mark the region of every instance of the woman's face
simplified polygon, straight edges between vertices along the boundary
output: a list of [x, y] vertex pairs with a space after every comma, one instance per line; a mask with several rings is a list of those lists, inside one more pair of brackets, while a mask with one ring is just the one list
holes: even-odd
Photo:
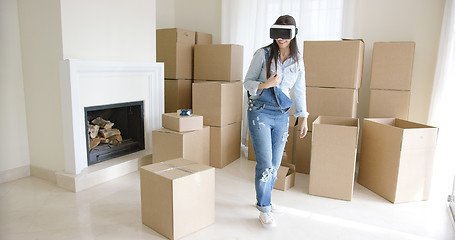
[[283, 49], [288, 48], [291, 41], [292, 40], [276, 40], [277, 43], [280, 49]]

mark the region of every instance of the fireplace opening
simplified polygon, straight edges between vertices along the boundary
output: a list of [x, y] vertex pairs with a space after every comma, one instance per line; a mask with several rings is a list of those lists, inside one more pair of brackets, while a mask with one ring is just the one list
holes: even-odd
[[143, 100], [136, 102], [132, 102], [98, 106], [85, 107], [86, 132], [87, 146], [87, 153], [88, 165], [90, 165], [118, 157], [145, 149], [144, 132]]

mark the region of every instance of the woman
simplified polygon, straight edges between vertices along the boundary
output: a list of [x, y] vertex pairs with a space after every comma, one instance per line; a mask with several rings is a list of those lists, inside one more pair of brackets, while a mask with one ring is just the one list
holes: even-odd
[[292, 16], [285, 15], [278, 18], [271, 30], [271, 38], [275, 38], [271, 44], [256, 51], [253, 58], [244, 81], [244, 86], [248, 93], [248, 123], [257, 163], [255, 171], [255, 186], [257, 203], [256, 207], [260, 212], [259, 218], [264, 227], [268, 227], [276, 225], [271, 212], [278, 212], [278, 207], [271, 204], [271, 194], [276, 178], [277, 170], [280, 165], [285, 145], [288, 137], [289, 119], [289, 110], [293, 103], [290, 97], [290, 90], [293, 89], [295, 108], [294, 116], [298, 118], [300, 129], [299, 137], [303, 138], [307, 132], [306, 92], [304, 74], [304, 63], [301, 55], [298, 50], [295, 36], [297, 32], [296, 23]]

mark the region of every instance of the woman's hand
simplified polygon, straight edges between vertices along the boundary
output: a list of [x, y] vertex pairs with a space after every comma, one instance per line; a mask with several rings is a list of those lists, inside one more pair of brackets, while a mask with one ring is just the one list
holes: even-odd
[[299, 124], [300, 122], [302, 123], [298, 125], [300, 126], [299, 133], [299, 137], [301, 138], [305, 137], [308, 131], [308, 126], [307, 119], [306, 117], [302, 118], [304, 117], [299, 117]]
[[264, 89], [273, 87], [278, 86], [281, 80], [279, 76], [278, 76], [276, 72], [269, 78], [268, 78], [266, 82], [262, 83], [260, 83], [258, 89]]

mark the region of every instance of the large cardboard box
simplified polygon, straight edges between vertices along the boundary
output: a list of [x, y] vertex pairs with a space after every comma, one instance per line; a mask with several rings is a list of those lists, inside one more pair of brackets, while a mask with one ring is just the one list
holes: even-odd
[[295, 132], [295, 148], [294, 146], [295, 151], [294, 155], [295, 163], [295, 168], [296, 172], [306, 174], [310, 174], [311, 154], [312, 136], [312, 132], [307, 132], [307, 135], [303, 138], [299, 138], [298, 135], [298, 129], [296, 129]]
[[192, 80], [182, 80], [165, 80], [165, 113], [175, 112], [179, 109], [192, 109]]
[[285, 191], [294, 186], [295, 184], [295, 166], [292, 164], [282, 161], [281, 165], [277, 171], [277, 178], [274, 185], [274, 188], [280, 190]]
[[310, 115], [308, 119], [308, 123], [309, 131], [312, 131], [312, 122], [319, 116], [332, 116], [349, 117], [356, 118], [357, 114], [358, 98], [358, 89], [325, 88], [311, 87], [307, 87], [307, 108]]
[[215, 222], [215, 170], [211, 167], [204, 165], [194, 163], [184, 159], [175, 159], [169, 161], [147, 165], [140, 168], [141, 200], [141, 206], [142, 220], [143, 224], [151, 228], [169, 239], [178, 239], [212, 224]]
[[237, 81], [243, 79], [243, 46], [230, 44], [213, 44], [199, 45], [200, 44], [194, 46], [194, 79], [203, 80], [228, 81]]
[[160, 129], [152, 131], [152, 162], [155, 163], [177, 158], [184, 158], [194, 162], [209, 165], [210, 163], [210, 127], [204, 126], [202, 129], [188, 132], [178, 132], [167, 129]]
[[232, 162], [240, 158], [241, 138], [241, 122], [238, 122], [220, 127], [211, 127], [210, 132], [210, 166], [218, 168], [222, 168], [226, 166]]
[[362, 71], [363, 67], [364, 45], [363, 40], [344, 40], [342, 41], [304, 41], [304, 48], [305, 76], [307, 86], [318, 87], [354, 88], [360, 88], [361, 84]]
[[434, 152], [436, 147], [438, 132], [438, 128], [394, 118], [367, 118], [363, 120], [362, 137], [358, 176], [358, 182], [362, 185], [393, 203], [399, 203], [425, 200], [429, 200], [429, 197], [433, 167]]
[[320, 116], [313, 123], [312, 141], [311, 164], [309, 186], [309, 194], [314, 195], [344, 200], [352, 200], [356, 159], [357, 152], [358, 130], [358, 119], [354, 118]]
[[212, 34], [200, 32], [196, 32], [196, 39], [195, 43], [198, 44], [212, 44]]
[[176, 113], [164, 113], [166, 114], [162, 114], [162, 123], [163, 127], [174, 131], [181, 132], [199, 130], [203, 128], [203, 117], [199, 115], [193, 114], [190, 116], [182, 116]]
[[242, 120], [243, 92], [243, 87], [242, 82], [219, 82], [205, 81], [203, 82], [197, 82], [193, 84], [193, 113], [203, 116], [205, 125], [214, 126], [224, 126], [233, 123], [238, 122]]
[[411, 85], [414, 57], [415, 47], [415, 42], [375, 42], [373, 48], [371, 79], [370, 88], [373, 89], [406, 90], [410, 91]]
[[390, 90], [383, 90], [371, 89], [370, 92], [369, 115], [370, 118], [398, 118], [407, 120], [409, 115], [410, 99], [410, 91]]
[[172, 79], [192, 79], [193, 61], [193, 48], [195, 44], [195, 33], [196, 32], [177, 28], [170, 29], [156, 29], [156, 62], [164, 62], [165, 78]]

